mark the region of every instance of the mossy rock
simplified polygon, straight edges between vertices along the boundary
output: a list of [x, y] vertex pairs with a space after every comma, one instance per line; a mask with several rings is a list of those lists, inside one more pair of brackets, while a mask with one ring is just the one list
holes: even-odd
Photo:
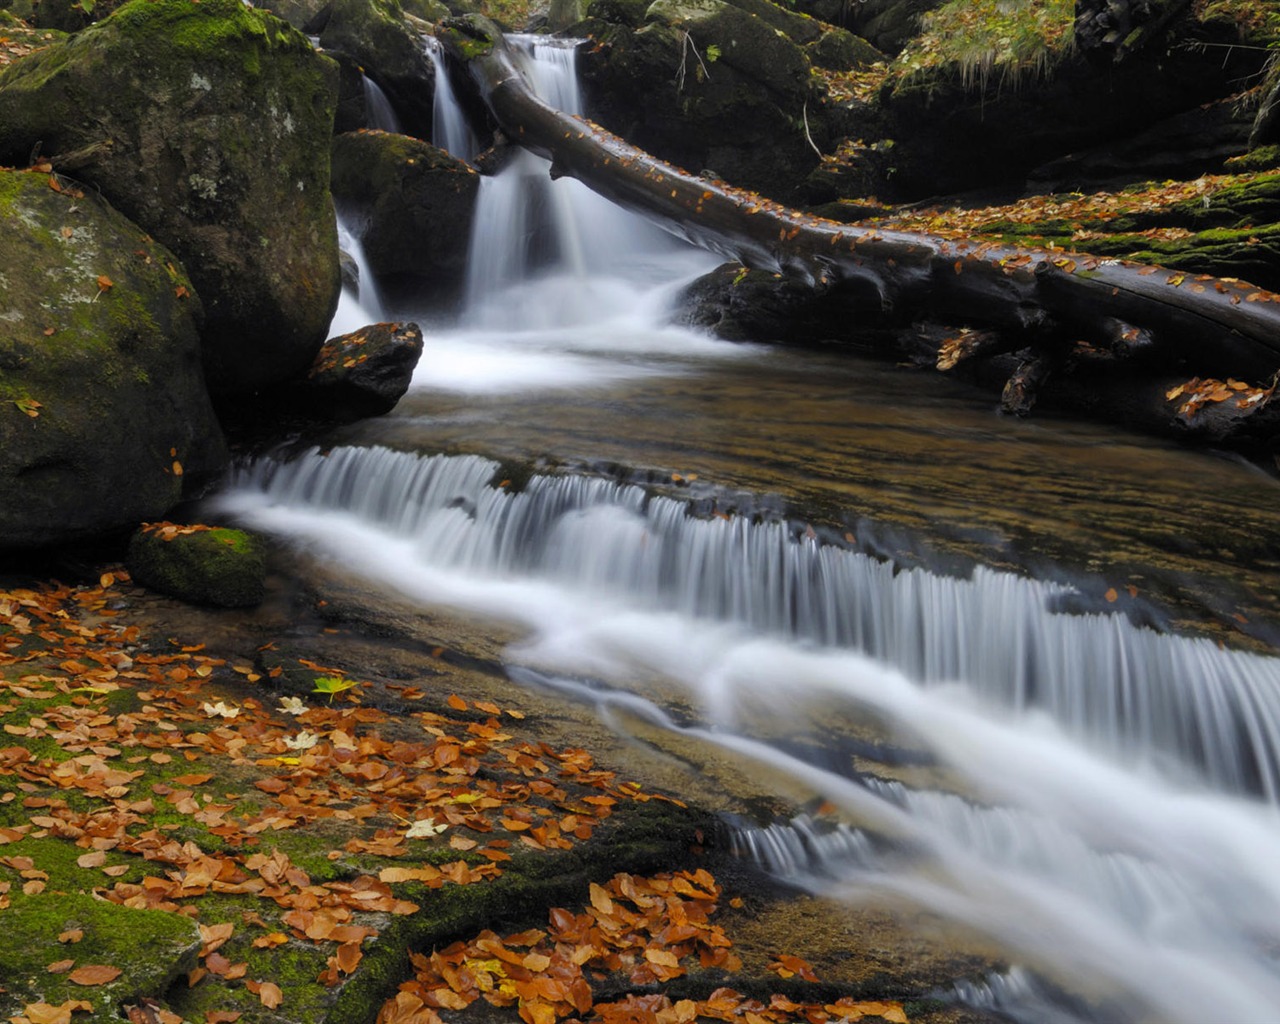
[[286, 22], [232, 0], [133, 0], [105, 20], [0, 70], [0, 161], [23, 167], [38, 142], [57, 168], [66, 168], [182, 258], [205, 304], [204, 360], [211, 385], [222, 392], [251, 391], [304, 371], [323, 342], [340, 292], [337, 235], [328, 183], [328, 153], [337, 83], [336, 67]]
[[92, 23], [103, 19], [120, 7], [125, 0], [99, 0], [87, 3], [83, 0], [33, 0], [31, 21], [37, 28], [54, 29], [69, 33], [78, 31]]
[[[121, 906], [83, 893], [44, 892], [33, 896], [17, 894], [2, 916], [8, 941], [0, 943], [0, 1013], [7, 1019], [28, 1004], [40, 1001], [57, 1006], [69, 1000], [83, 1000], [92, 1004], [92, 1013], [83, 1020], [118, 1020], [120, 1005], [162, 997], [175, 980], [196, 966], [201, 941], [196, 923], [183, 915]], [[49, 973], [48, 964], [61, 959], [73, 960], [76, 966], [101, 965], [121, 968], [121, 976], [106, 984], [93, 987], [74, 983], [67, 972]], [[72, 930], [84, 932], [76, 943], [59, 943], [58, 936]]]
[[824, 32], [816, 39], [805, 46], [805, 53], [814, 66], [836, 71], [844, 71], [860, 69], [884, 60], [885, 56], [868, 42], [843, 29], [832, 28]]
[[384, 91], [409, 133], [430, 139], [434, 104], [434, 67], [417, 32], [410, 28], [398, 0], [333, 0], [330, 16], [320, 36], [322, 49], [351, 57]]
[[415, 138], [386, 132], [356, 132], [338, 136], [333, 142], [333, 194], [340, 207], [364, 226], [364, 251], [368, 265], [386, 294], [428, 295], [444, 303], [460, 297], [465, 275], [472, 224], [480, 177], [470, 166], [439, 148]]
[[0, 171], [0, 440], [0, 549], [45, 546], [105, 534], [163, 514], [183, 497], [184, 482], [203, 483], [223, 470], [227, 453], [202, 376], [198, 330], [200, 303], [178, 260], [90, 190], [82, 192], [46, 173]]
[[765, 20], [721, 0], [659, 0], [648, 8], [648, 23], [640, 29], [593, 20], [598, 45], [579, 53], [579, 67], [591, 97], [590, 115], [611, 130], [661, 158], [692, 171], [711, 170], [726, 181], [786, 200], [796, 198], [796, 189], [819, 161], [805, 135], [805, 117], [819, 146], [827, 137], [808, 61], [800, 47]]
[[225, 528], [197, 529], [192, 533], [152, 527], [138, 530], [129, 541], [127, 566], [134, 581], [143, 586], [193, 604], [230, 608], [257, 606], [265, 595], [266, 543], [258, 536], [241, 530]]

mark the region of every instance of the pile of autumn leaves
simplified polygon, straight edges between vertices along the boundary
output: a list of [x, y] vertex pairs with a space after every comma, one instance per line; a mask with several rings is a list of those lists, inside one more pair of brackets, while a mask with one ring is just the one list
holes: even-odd
[[[409, 881], [430, 888], [483, 882], [500, 874], [513, 846], [546, 852], [588, 839], [620, 800], [662, 799], [593, 766], [589, 753], [516, 738], [520, 712], [450, 695], [440, 709], [395, 716], [359, 704], [357, 683], [337, 688], [340, 706], [284, 698], [276, 708], [253, 692], [264, 681], [254, 669], [204, 654], [199, 644], [149, 651], [136, 626], [120, 625], [108, 597], [128, 597], [126, 574], [104, 573], [98, 587], [0, 591], [0, 694], [38, 702], [40, 714], [4, 723], [16, 745], [0, 748], [0, 777], [16, 778], [28, 821], [0, 828], [0, 845], [50, 836], [84, 847], [77, 866], [103, 875], [93, 892], [111, 903], [201, 917], [200, 897], [213, 894], [247, 897], [263, 908], [234, 922], [199, 921], [202, 949], [186, 983], [243, 986], [268, 1010], [287, 1009], [291, 994], [251, 973], [245, 954], [291, 943], [325, 944], [331, 951], [315, 982], [333, 988], [358, 969], [379, 915], [409, 915], [421, 909], [392, 887]], [[644, 879], [621, 874], [604, 886], [592, 885], [584, 911], [551, 910], [548, 927], [501, 939], [490, 932], [413, 960], [417, 972], [380, 1011], [381, 1024], [438, 1024], [437, 1010], [461, 1011], [480, 998], [499, 1006], [515, 1006], [527, 1024], [552, 1024], [565, 1019], [688, 1024], [698, 1017], [761, 1024], [906, 1017], [897, 1003], [798, 1003], [777, 996], [767, 1005], [722, 988], [699, 1000], [649, 994], [596, 1003], [592, 985], [609, 979], [613, 991], [662, 986], [696, 968], [730, 972], [741, 966], [723, 929], [711, 921], [720, 892], [710, 873], [699, 871]], [[424, 841], [447, 845], [462, 856], [448, 863], [397, 865], [321, 884], [261, 836], [306, 826], [346, 829], [345, 848], [329, 854], [411, 859]], [[160, 800], [226, 844], [216, 853], [175, 837], [151, 820]], [[94, 1009], [86, 999], [31, 1003], [12, 1024], [72, 1024]], [[119, 967], [69, 960], [48, 966], [87, 988], [115, 981]], [[202, 787], [233, 769], [251, 780], [258, 797], [215, 796]], [[29, 857], [10, 856], [0, 864], [21, 874], [24, 896], [38, 896], [47, 877]], [[126, 1007], [129, 1020], [174, 1024], [183, 1018], [158, 1003]], [[106, 713], [101, 699], [124, 686], [133, 688], [142, 704], [136, 712]], [[55, 739], [67, 758], [39, 759], [20, 740]], [[816, 981], [807, 963], [780, 955], [770, 968]], [[120, 853], [154, 864], [139, 881], [125, 881]], [[145, 764], [171, 769], [145, 793], [135, 792]], [[207, 1010], [204, 1024], [230, 1024], [244, 1015], [239, 1009]], [[62, 795], [70, 789], [97, 802], [91, 811], [75, 810]], [[425, 701], [424, 690], [400, 686], [402, 701]], [[306, 663], [326, 679], [341, 670]], [[0, 879], [0, 907], [12, 883]], [[223, 683], [215, 701], [202, 690]]]
[[[703, 998], [672, 999], [661, 991], [596, 1001], [589, 978], [612, 988], [654, 989], [689, 974], [691, 965], [733, 972], [742, 966], [723, 927], [711, 921], [721, 892], [713, 877], [703, 869], [641, 878], [622, 873], [603, 886], [590, 884], [590, 905], [577, 914], [562, 908], [551, 909], [546, 929], [533, 929], [502, 938], [487, 930], [468, 942], [457, 942], [428, 956], [412, 954], [416, 975], [381, 1009], [377, 1024], [442, 1024], [436, 1010], [464, 1010], [480, 998], [497, 1007], [516, 1006], [525, 1024], [555, 1024], [562, 1020], [587, 1020], [610, 1024], [691, 1024], [698, 1019], [759, 1024], [786, 1024], [793, 1021], [821, 1024], [870, 1018], [903, 1024], [908, 1021], [900, 1003], [841, 998], [831, 1003], [799, 1003], [775, 993], [767, 1004], [723, 986]], [[819, 981], [809, 964], [785, 953], [768, 965], [781, 977]]]

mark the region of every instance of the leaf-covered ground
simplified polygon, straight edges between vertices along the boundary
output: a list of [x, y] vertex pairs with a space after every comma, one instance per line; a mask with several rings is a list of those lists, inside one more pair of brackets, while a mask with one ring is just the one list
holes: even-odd
[[[520, 1018], [530, 1024], [567, 1020], [687, 1023], [698, 1019], [780, 1024], [790, 1021], [982, 1019], [920, 999], [920, 984], [874, 974], [870, 985], [820, 979], [800, 948], [748, 946], [745, 976], [733, 929], [750, 923], [743, 896], [759, 911], [760, 894], [725, 892], [701, 846], [712, 819], [601, 767], [584, 748], [547, 742], [535, 715], [473, 695], [468, 699], [424, 680], [376, 684], [268, 641], [251, 657], [219, 654], [194, 637], [149, 633], [134, 614], [149, 598], [115, 568], [89, 586], [31, 582], [0, 591], [0, 925], [0, 1015], [17, 1024], [123, 1019], [135, 1022], [434, 1021]], [[827, 959], [837, 976], [868, 966]], [[234, 617], [211, 619], [235, 634]]]

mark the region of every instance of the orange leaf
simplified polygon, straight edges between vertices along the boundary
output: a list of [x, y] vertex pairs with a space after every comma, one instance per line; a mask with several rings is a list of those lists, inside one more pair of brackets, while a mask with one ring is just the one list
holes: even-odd
[[465, 711], [468, 707], [467, 702], [455, 694], [450, 694], [447, 699], [446, 703], [455, 710], [460, 711]]
[[1105, 600], [1109, 603], [1114, 603], [1118, 598], [1118, 591], [1114, 588], [1109, 588], [1104, 595]]
[[65, 973], [73, 967], [75, 962], [73, 959], [66, 959], [51, 963], [46, 966], [46, 972], [53, 974], [58, 974]]
[[91, 986], [101, 985], [113, 981], [121, 975], [121, 969], [107, 965], [86, 965], [71, 972], [68, 977], [73, 982], [80, 985]]
[[270, 982], [259, 982], [253, 979], [245, 981], [245, 987], [252, 993], [257, 995], [262, 1005], [270, 1009], [274, 1009], [280, 1006], [283, 1000], [282, 992], [277, 984]]
[[99, 275], [97, 279], [97, 284], [100, 292], [106, 291], [110, 289], [114, 286], [114, 282], [106, 275]]

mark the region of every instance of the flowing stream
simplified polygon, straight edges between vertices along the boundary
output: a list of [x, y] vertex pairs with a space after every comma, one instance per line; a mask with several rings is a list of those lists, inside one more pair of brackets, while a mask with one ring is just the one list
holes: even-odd
[[[1276, 483], [1243, 464], [1081, 424], [997, 419], [985, 399], [947, 381], [846, 357], [723, 344], [666, 323], [673, 292], [715, 263], [523, 155], [482, 185], [465, 311], [457, 323], [432, 330], [412, 390], [393, 415], [336, 432], [324, 449], [293, 451], [242, 466], [218, 503], [248, 523], [293, 539], [401, 596], [510, 624], [524, 637], [506, 652], [512, 679], [590, 702], [622, 731], [630, 720], [731, 752], [765, 779], [785, 779], [837, 809], [836, 820], [740, 823], [738, 847], [779, 878], [850, 902], [875, 897], [944, 914], [999, 941], [1017, 967], [956, 985], [955, 997], [1029, 1021], [1266, 1022], [1280, 1017], [1280, 660], [1273, 656], [1280, 572], [1272, 553], [1280, 527]], [[570, 46], [523, 41], [529, 73], [549, 103], [579, 108]], [[696, 712], [674, 717], [672, 699]]]

